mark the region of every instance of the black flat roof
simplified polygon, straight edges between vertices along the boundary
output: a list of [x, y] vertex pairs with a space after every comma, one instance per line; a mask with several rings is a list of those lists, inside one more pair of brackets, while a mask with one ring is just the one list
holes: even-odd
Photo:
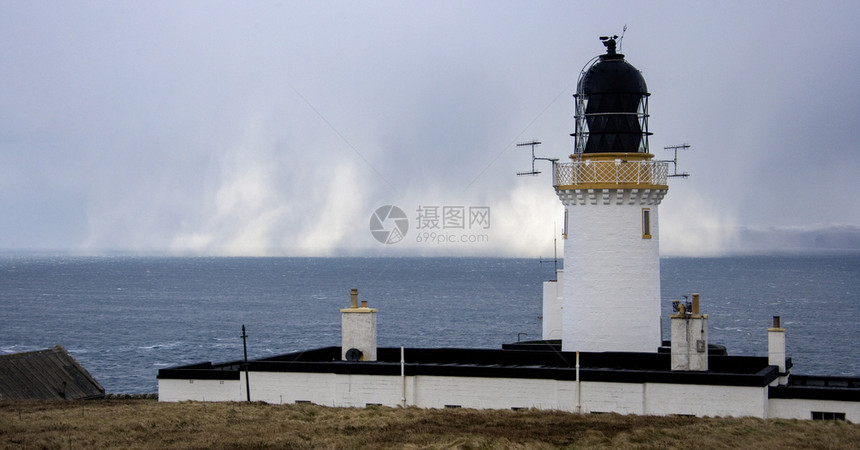
[[845, 401], [860, 402], [860, 378], [846, 377], [794, 375], [789, 377], [788, 384], [784, 386], [771, 387], [768, 392], [769, 398], [792, 399], [811, 399]]
[[[779, 376], [778, 367], [769, 365], [766, 357], [710, 355], [709, 360], [709, 371], [670, 371], [670, 355], [661, 353], [606, 352], [602, 353], [580, 353], [579, 380], [586, 381], [641, 383], [660, 383], [764, 387]], [[576, 380], [576, 353], [547, 350], [444, 348], [405, 348], [405, 375], [480, 377], [538, 379]], [[341, 347], [326, 347], [249, 361], [249, 371], [327, 373], [400, 376], [400, 348], [377, 348], [377, 362], [353, 362], [341, 361]], [[159, 369], [158, 379], [206, 379], [237, 380], [243, 367], [242, 360], [218, 364], [206, 363]]]

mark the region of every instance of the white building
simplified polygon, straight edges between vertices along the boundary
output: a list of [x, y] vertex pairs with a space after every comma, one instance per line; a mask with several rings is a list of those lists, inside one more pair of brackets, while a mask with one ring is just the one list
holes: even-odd
[[[321, 348], [250, 361], [235, 361], [218, 364], [204, 363], [158, 370], [159, 401], [262, 401], [275, 404], [308, 403], [339, 407], [363, 407], [368, 405], [495, 409], [541, 408], [583, 413], [617, 412], [621, 414], [772, 417], [806, 419], [844, 419], [860, 422], [860, 379], [852, 378], [788, 376], [792, 362], [785, 358], [785, 331], [776, 323], [769, 330], [769, 357], [730, 356], [718, 353], [706, 354], [706, 315], [698, 313], [698, 304], [672, 315], [672, 344], [669, 352], [564, 352], [553, 342], [505, 344], [501, 350], [459, 349], [378, 348], [367, 337], [376, 330], [374, 321], [345, 319], [357, 314], [367, 317], [374, 309], [353, 304], [343, 310], [343, 346]], [[361, 358], [368, 353], [368, 345], [374, 349], [375, 358]], [[343, 349], [356, 349], [359, 353], [344, 353]]]
[[501, 350], [376, 348], [376, 310], [358, 302], [356, 290], [351, 293], [350, 307], [342, 310], [342, 347], [328, 347], [246, 362], [204, 363], [158, 370], [159, 401], [263, 401], [271, 403], [313, 403], [336, 407], [393, 406], [491, 408], [543, 408], [585, 413], [609, 412], [657, 415], [734, 416], [860, 420], [860, 378], [791, 376], [791, 360], [786, 358], [785, 333], [777, 318], [769, 330], [768, 357], [728, 356], [724, 349], [708, 346], [708, 315], [701, 312], [698, 295], [670, 316], [671, 342], [666, 346], [661, 340], [658, 206], [667, 192], [668, 164], [654, 161], [648, 150], [648, 94], [642, 74], [615, 52], [615, 39], [604, 39], [608, 51], [582, 73], [577, 89], [576, 144], [570, 163], [555, 165], [553, 184], [566, 209], [564, 269], [557, 272], [557, 280], [545, 283], [543, 291], [543, 341], [503, 345]]

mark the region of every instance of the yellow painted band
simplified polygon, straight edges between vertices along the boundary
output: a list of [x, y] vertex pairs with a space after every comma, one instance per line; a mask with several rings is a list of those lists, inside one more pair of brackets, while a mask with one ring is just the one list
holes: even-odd
[[579, 183], [581, 184], [569, 185], [561, 185], [556, 187], [556, 191], [567, 190], [601, 189], [631, 189], [648, 190], [646, 189], [655, 190], [668, 190], [668, 185], [662, 185], [638, 183]]
[[579, 155], [573, 154], [569, 155], [572, 160], [577, 161], [581, 160], [583, 161], [587, 160], [598, 161], [612, 161], [619, 159], [629, 161], [651, 160], [655, 155], [648, 153], [627, 153], [619, 152], [617, 153], [586, 153]]

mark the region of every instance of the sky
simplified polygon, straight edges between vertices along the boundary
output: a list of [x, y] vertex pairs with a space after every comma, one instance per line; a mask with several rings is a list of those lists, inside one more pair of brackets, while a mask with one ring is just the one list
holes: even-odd
[[[567, 159], [573, 148], [573, 94], [581, 68], [604, 51], [598, 36], [624, 33], [620, 51], [645, 77], [650, 93], [651, 154], [672, 159], [664, 147], [688, 142], [692, 147], [680, 154], [678, 170], [692, 174], [688, 179], [674, 178], [659, 210], [661, 252], [666, 255], [718, 255], [737, 251], [791, 247], [860, 247], [860, 45], [860, 3], [845, 1], [777, 2], [359, 1], [146, 1], [0, 1], [0, 250], [245, 256], [440, 255], [551, 257], [563, 220], [563, 207], [552, 189], [549, 163], [537, 161], [538, 176], [515, 176], [531, 169], [531, 153], [515, 144], [539, 139], [536, 156]], [[385, 204], [399, 207], [408, 218], [405, 236], [397, 243], [379, 243], [370, 231], [372, 214]], [[443, 212], [462, 212], [465, 221], [435, 228], [425, 220]], [[480, 222], [468, 223], [472, 211], [490, 211]], [[385, 230], [399, 226], [389, 218]]]

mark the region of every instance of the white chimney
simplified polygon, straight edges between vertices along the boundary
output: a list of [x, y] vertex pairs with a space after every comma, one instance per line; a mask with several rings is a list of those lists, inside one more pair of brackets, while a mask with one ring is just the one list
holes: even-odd
[[358, 303], [358, 289], [351, 289], [350, 308], [341, 309], [342, 317], [342, 361], [377, 361], [377, 309], [369, 308], [366, 301], [362, 301], [360, 307]]
[[773, 381], [770, 385], [783, 385], [787, 384], [789, 374], [786, 369], [786, 344], [785, 329], [780, 327], [780, 316], [773, 316], [773, 327], [768, 329], [768, 364], [779, 367], [779, 375], [778, 379]]
[[707, 330], [708, 314], [700, 314], [699, 307], [699, 294], [692, 294], [692, 301], [689, 312], [686, 305], [682, 304], [678, 305], [678, 313], [670, 315], [671, 331], [671, 371], [708, 371], [708, 347]]

